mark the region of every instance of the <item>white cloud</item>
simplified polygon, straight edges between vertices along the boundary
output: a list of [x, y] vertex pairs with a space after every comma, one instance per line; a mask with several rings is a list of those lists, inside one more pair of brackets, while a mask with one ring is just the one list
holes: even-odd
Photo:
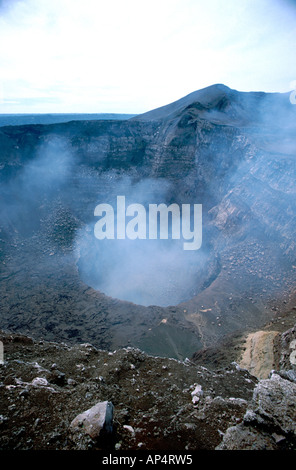
[[[141, 112], [165, 104], [197, 89], [219, 82], [240, 90], [286, 91], [296, 75], [294, 56], [296, 41], [295, 15], [290, 5], [279, 0], [229, 0], [225, 3], [218, 0], [124, 0], [18, 0], [0, 13], [0, 74], [3, 92], [3, 97], [0, 112]], [[18, 101], [20, 106], [3, 105], [8, 101]]]

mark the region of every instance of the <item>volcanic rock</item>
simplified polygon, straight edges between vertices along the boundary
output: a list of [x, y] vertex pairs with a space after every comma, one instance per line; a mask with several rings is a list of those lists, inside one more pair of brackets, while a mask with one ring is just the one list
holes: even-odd
[[70, 428], [71, 439], [77, 444], [77, 448], [81, 450], [89, 448], [91, 440], [84, 439], [88, 436], [92, 441], [98, 441], [104, 437], [111, 434], [113, 429], [113, 404], [107, 401], [104, 402], [99, 402], [91, 408], [80, 414], [71, 422], [69, 430]]
[[228, 428], [223, 438], [222, 443], [216, 448], [219, 450], [257, 450], [293, 449], [295, 444], [296, 430], [295, 424], [296, 418], [295, 404], [296, 388], [296, 384], [288, 380], [285, 380], [276, 373], [272, 373], [270, 379], [261, 380], [254, 389], [254, 393], [251, 405], [246, 412], [242, 423], [237, 426]]

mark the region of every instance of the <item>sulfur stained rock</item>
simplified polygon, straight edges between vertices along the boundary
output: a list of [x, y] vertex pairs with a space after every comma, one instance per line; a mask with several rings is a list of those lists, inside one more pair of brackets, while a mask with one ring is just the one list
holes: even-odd
[[276, 331], [257, 331], [254, 333], [249, 334], [246, 340], [246, 348], [239, 366], [248, 370], [253, 375], [260, 379], [266, 379], [274, 365], [274, 342], [279, 333]]

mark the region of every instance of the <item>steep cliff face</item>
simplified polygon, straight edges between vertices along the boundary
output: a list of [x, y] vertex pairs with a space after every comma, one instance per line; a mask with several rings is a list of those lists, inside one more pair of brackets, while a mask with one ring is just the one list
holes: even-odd
[[[132, 345], [154, 354], [183, 358], [235, 331], [251, 330], [272, 319], [295, 285], [295, 109], [287, 94], [239, 93], [220, 84], [194, 93], [168, 106], [125, 121], [81, 121], [59, 124], [0, 128], [1, 232], [1, 328], [32, 333], [50, 339], [87, 341], [104, 348]], [[203, 204], [203, 247], [195, 252], [185, 252], [174, 239], [163, 243], [152, 240], [125, 243], [109, 240], [100, 243], [94, 236], [94, 207], [101, 202], [115, 205], [117, 195], [126, 195], [127, 204], [140, 202], [147, 208], [150, 203]]]
[[274, 353], [274, 342], [279, 333], [275, 331], [257, 331], [257, 332], [249, 334], [246, 339], [245, 351], [240, 362], [240, 366], [250, 371], [250, 373], [260, 379], [265, 379], [269, 377], [270, 372], [274, 367], [275, 362]]

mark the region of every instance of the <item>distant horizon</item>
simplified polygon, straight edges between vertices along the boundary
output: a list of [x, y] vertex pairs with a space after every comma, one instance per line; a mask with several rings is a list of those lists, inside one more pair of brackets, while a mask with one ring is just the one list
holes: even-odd
[[290, 84], [289, 90], [285, 91], [272, 91], [270, 92], [262, 90], [250, 90], [246, 91], [238, 90], [231, 88], [226, 85], [221, 83], [217, 83], [198, 89], [192, 91], [168, 103], [161, 104], [155, 108], [147, 109], [143, 111], [139, 112], [129, 112], [111, 111], [107, 112], [101, 111], [76, 111], [78, 112], [72, 111], [68, 112], [68, 111], [55, 112], [55, 111], [29, 112], [8, 112], [4, 113], [0, 112], [0, 116], [20, 116], [59, 115], [116, 115], [135, 116], [146, 113], [165, 106], [178, 101], [183, 98], [191, 94], [204, 89], [219, 85], [224, 86], [230, 89], [239, 93], [254, 93], [277, 94], [288, 95], [294, 89], [296, 81], [295, 80], [293, 86]]
[[11, 116], [9, 115], [18, 116], [25, 116], [30, 115], [28, 116], [51, 115], [78, 115], [82, 114], [89, 115], [122, 115], [131, 116], [138, 115], [135, 113], [121, 113], [111, 112], [107, 113], [101, 112], [91, 112], [91, 113], [81, 111], [83, 112], [45, 112], [33, 113], [35, 112], [29, 113], [31, 112], [23, 113], [0, 113], [0, 116]]

